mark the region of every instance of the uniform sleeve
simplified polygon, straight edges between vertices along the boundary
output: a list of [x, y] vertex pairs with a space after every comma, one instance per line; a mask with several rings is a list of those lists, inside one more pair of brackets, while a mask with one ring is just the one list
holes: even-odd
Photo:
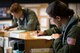
[[75, 27], [71, 27], [73, 28], [68, 32], [67, 37], [65, 41], [65, 45], [64, 45], [61, 47], [58, 46], [62, 43], [59, 43], [61, 41], [58, 42], [59, 44], [57, 46], [55, 49], [55, 52], [58, 53], [78, 53], [79, 51], [80, 47], [79, 43], [80, 45], [79, 41], [80, 37], [80, 27], [76, 26]]
[[10, 28], [13, 28], [18, 26], [17, 23], [17, 19], [13, 18], [12, 21], [12, 26], [8, 27]]
[[80, 48], [80, 40], [79, 42], [80, 38], [80, 26], [74, 26], [70, 31], [67, 38], [67, 42], [69, 49], [68, 47], [69, 53], [76, 53], [80, 52], [79, 50]]
[[26, 30], [30, 31], [28, 30], [35, 30], [39, 29], [39, 23], [38, 19], [36, 15], [33, 11], [30, 11], [28, 15], [28, 19], [29, 17], [26, 29]]
[[47, 35], [51, 35], [55, 33], [59, 33], [60, 34], [61, 33], [59, 29], [55, 26], [53, 26], [53, 27], [49, 29], [44, 31]]

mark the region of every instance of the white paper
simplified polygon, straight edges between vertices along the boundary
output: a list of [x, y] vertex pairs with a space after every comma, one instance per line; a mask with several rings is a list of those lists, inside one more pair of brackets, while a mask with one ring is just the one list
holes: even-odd
[[44, 39], [50, 40], [53, 39], [51, 36], [34, 36], [35, 38]]
[[19, 38], [19, 36], [21, 32], [25, 32], [25, 30], [15, 30], [17, 31], [12, 31], [10, 32], [10, 36], [9, 37]]
[[25, 30], [17, 30], [13, 31], [9, 31], [15, 33], [25, 32]]
[[16, 33], [10, 32], [10, 36], [9, 37], [19, 38], [19, 33]]

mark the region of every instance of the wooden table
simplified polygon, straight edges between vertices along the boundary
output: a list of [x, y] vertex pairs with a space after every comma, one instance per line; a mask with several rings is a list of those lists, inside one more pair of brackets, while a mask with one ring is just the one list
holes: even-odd
[[[31, 49], [37, 48], [35, 49], [40, 48], [51, 48], [52, 46], [52, 42], [54, 41], [50, 40], [43, 39], [39, 38], [41, 39], [37, 38], [35, 38], [30, 34], [34, 32], [35, 31], [27, 31], [29, 32], [25, 32], [19, 33], [19, 37], [16, 39], [20, 39], [25, 40], [25, 53], [31, 53]], [[4, 33], [4, 34], [5, 36], [10, 37], [9, 33], [10, 34], [11, 33], [7, 32]], [[14, 38], [16, 37], [11, 37]], [[6, 33], [6, 35], [5, 34]]]

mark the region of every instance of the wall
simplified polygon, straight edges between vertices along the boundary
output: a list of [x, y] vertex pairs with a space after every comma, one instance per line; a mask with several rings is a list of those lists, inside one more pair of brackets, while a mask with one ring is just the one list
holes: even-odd
[[75, 13], [76, 14], [80, 16], [80, 3], [69, 3], [69, 8], [73, 9]]

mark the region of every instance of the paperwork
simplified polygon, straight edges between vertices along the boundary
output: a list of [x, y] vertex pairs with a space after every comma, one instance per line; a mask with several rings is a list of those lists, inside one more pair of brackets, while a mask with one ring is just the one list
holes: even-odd
[[34, 36], [34, 38], [45, 39], [49, 40], [54, 39], [50, 36]]
[[25, 32], [25, 30], [17, 30], [13, 31], [9, 31], [15, 33]]
[[15, 31], [10, 31], [10, 36], [9, 37], [19, 38], [19, 36], [21, 32], [25, 32], [25, 30], [17, 30]]

